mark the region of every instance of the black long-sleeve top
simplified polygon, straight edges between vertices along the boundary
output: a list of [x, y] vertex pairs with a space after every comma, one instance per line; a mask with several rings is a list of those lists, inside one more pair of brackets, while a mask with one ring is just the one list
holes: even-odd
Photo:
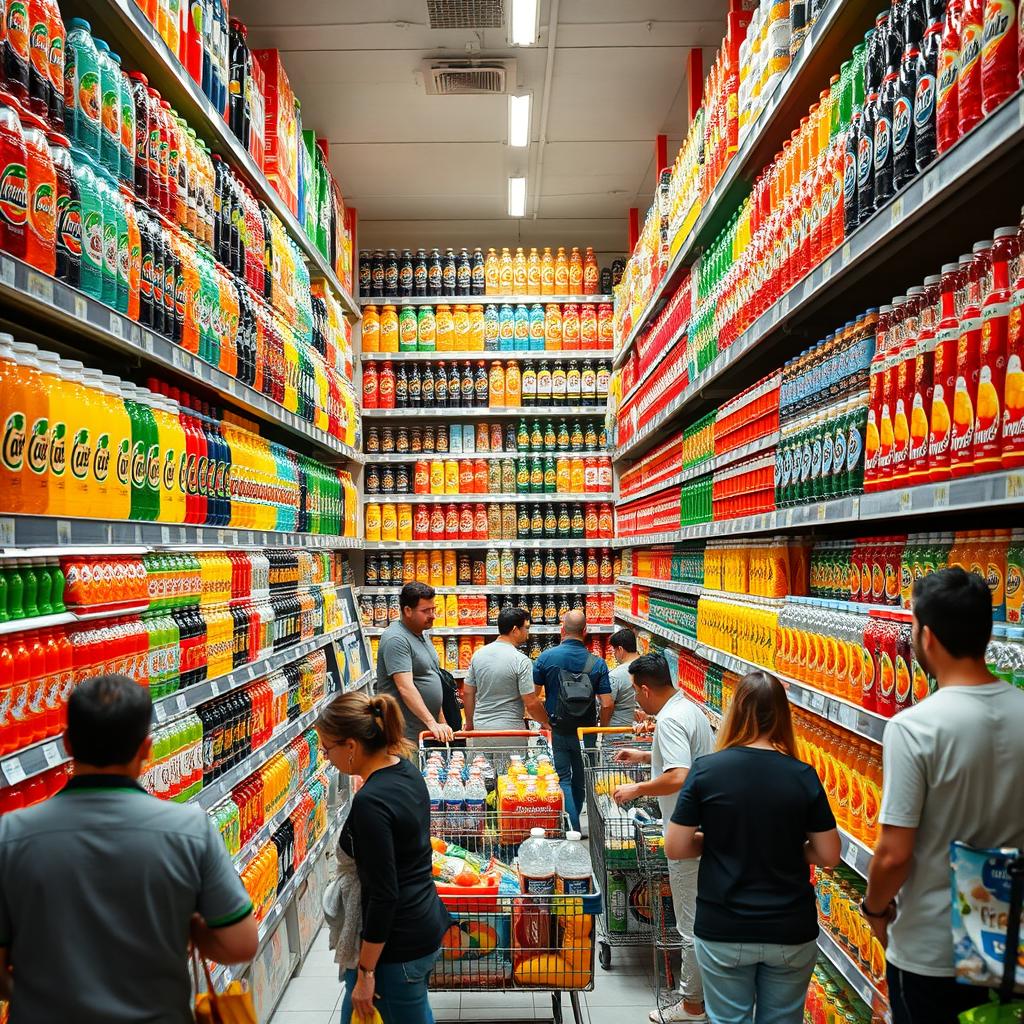
[[385, 943], [379, 961], [392, 963], [416, 960], [437, 950], [450, 921], [432, 878], [428, 789], [412, 762], [402, 757], [397, 764], [376, 770], [356, 794], [341, 837], [341, 847], [355, 859], [362, 892], [362, 940]]

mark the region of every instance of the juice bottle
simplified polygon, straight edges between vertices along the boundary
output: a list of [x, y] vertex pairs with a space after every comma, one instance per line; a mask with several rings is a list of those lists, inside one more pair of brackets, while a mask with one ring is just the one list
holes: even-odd
[[1011, 531], [1006, 557], [1005, 600], [1006, 622], [1017, 625], [1024, 621], [1024, 529], [1016, 528]]
[[22, 117], [26, 154], [26, 167], [28, 183], [28, 200], [26, 245], [25, 258], [28, 263], [52, 277], [56, 269], [56, 248], [55, 244], [57, 187], [55, 170], [46, 137], [46, 126], [40, 118], [25, 113]]
[[113, 174], [115, 178], [119, 178], [120, 170], [121, 97], [119, 59], [117, 63], [112, 60], [110, 48], [104, 40], [99, 39], [94, 41], [98, 57], [100, 112], [100, 159], [105, 168]]
[[78, 393], [77, 424], [71, 434], [71, 446], [69, 462], [70, 478], [69, 485], [74, 488], [74, 493], [69, 492], [69, 502], [76, 507], [79, 501], [92, 502], [104, 495], [95, 473], [95, 448], [103, 422], [102, 393], [99, 389], [101, 374], [99, 370], [84, 367], [77, 371], [80, 381]]
[[1020, 30], [1013, 4], [1002, 0], [989, 0], [984, 5], [981, 71], [982, 110], [986, 114], [992, 111], [1018, 88], [1018, 34]]
[[105, 509], [109, 509], [111, 519], [128, 519], [131, 509], [130, 468], [131, 426], [118, 385], [118, 378], [101, 374], [98, 383], [98, 389], [95, 399], [99, 407], [99, 419], [95, 441], [93, 473]]
[[973, 463], [977, 471], [995, 470], [1001, 467], [1000, 431], [1002, 424], [1002, 404], [1010, 314], [1009, 267], [1019, 259], [1020, 251], [1017, 227], [996, 229], [992, 252], [992, 289], [984, 299], [979, 361], [980, 368], [975, 406], [976, 410], [973, 444]]
[[566, 295], [569, 291], [569, 261], [566, 255], [564, 247], [559, 247], [554, 262], [554, 294], [561, 295]]
[[588, 295], [593, 295], [598, 293], [600, 274], [597, 260], [593, 248], [588, 246], [586, 249], [583, 262], [583, 284], [582, 293]]
[[569, 258], [568, 273], [568, 291], [574, 295], [579, 295], [583, 294], [583, 278], [584, 274], [583, 263], [583, 259], [578, 247], [573, 247]]
[[91, 297], [102, 301], [104, 296], [104, 210], [96, 177], [90, 165], [90, 157], [76, 145], [71, 149], [74, 166], [74, 179], [79, 193], [81, 230], [81, 248], [80, 289]]
[[942, 266], [940, 319], [936, 331], [933, 367], [933, 392], [930, 419], [930, 435], [928, 459], [928, 477], [932, 482], [950, 478], [950, 446], [952, 435], [952, 418], [949, 404], [953, 399], [956, 381], [957, 350], [960, 332], [960, 323], [956, 308], [956, 291], [962, 278], [959, 264], [950, 263]]
[[536, 248], [534, 247], [530, 249], [527, 259], [526, 269], [527, 277], [525, 293], [531, 296], [537, 296], [542, 294], [541, 277], [541, 259]]
[[551, 295], [555, 294], [555, 272], [554, 261], [550, 247], [545, 247], [541, 260], [541, 281], [540, 294], [545, 295]]
[[513, 285], [511, 293], [517, 295], [523, 295], [528, 294], [527, 287], [528, 275], [527, 264], [527, 260], [522, 247], [517, 247], [513, 260]]
[[958, 88], [961, 42], [960, 29], [964, 0], [949, 0], [945, 14], [945, 19], [939, 51], [936, 78], [936, 140], [938, 153], [946, 152], [960, 137]]
[[985, 0], [964, 0], [959, 28], [960, 46], [957, 87], [958, 117], [959, 135], [964, 135], [980, 121], [982, 116], [982, 54]]
[[26, 249], [28, 198], [27, 162], [26, 145], [21, 123], [16, 107], [0, 100], [0, 182], [2, 189], [3, 200], [0, 204], [0, 249], [19, 258], [24, 258]]
[[485, 260], [484, 268], [485, 282], [485, 294], [488, 295], [500, 294], [500, 261], [494, 248], [489, 248]]
[[499, 265], [498, 293], [507, 296], [514, 294], [514, 263], [513, 258], [508, 248], [504, 247], [502, 250]]
[[991, 255], [992, 241], [975, 243], [972, 256], [966, 268], [966, 303], [960, 314], [960, 335], [958, 344], [952, 432], [950, 447], [951, 474], [955, 477], [968, 475], [974, 472], [973, 455], [973, 436], [978, 385], [980, 352], [982, 332], [982, 306], [984, 301], [986, 283], [991, 267]]

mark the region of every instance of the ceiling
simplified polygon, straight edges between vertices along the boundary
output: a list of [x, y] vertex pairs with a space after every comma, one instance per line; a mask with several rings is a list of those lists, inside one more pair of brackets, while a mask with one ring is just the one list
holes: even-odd
[[[532, 48], [509, 48], [504, 29], [430, 29], [426, 0], [299, 0], [283, 5], [262, 0], [232, 0], [231, 14], [248, 24], [250, 46], [280, 48], [306, 126], [330, 141], [331, 164], [348, 203], [358, 208], [360, 247], [437, 245], [582, 244], [609, 255], [626, 250], [628, 208], [638, 206], [642, 217], [653, 197], [656, 135], [667, 134], [670, 164], [687, 126], [687, 54], [692, 47], [703, 47], [705, 73], [722, 38], [727, 0], [541, 0], [539, 40]], [[531, 143], [527, 151], [508, 147], [506, 96], [427, 96], [420, 61], [441, 56], [515, 57], [517, 65], [516, 93], [531, 92]], [[528, 178], [527, 217], [519, 219], [507, 216], [507, 177], [524, 172]], [[542, 123], [549, 58], [551, 63], [546, 132]]]

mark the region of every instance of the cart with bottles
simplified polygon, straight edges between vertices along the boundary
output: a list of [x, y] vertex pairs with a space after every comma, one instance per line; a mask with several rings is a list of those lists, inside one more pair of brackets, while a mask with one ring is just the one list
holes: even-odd
[[636, 821], [649, 822], [658, 818], [659, 812], [656, 801], [650, 798], [633, 801], [621, 807], [612, 799], [616, 789], [621, 786], [650, 779], [650, 765], [619, 764], [615, 758], [621, 750], [631, 748], [650, 751], [651, 735], [638, 733], [632, 728], [604, 728], [578, 729], [584, 748], [588, 832], [595, 873], [606, 896], [598, 943], [599, 962], [605, 971], [611, 967], [613, 946], [648, 946], [651, 942], [653, 919], [649, 888], [640, 867], [635, 835]]
[[[544, 828], [546, 838], [565, 841], [567, 825], [563, 796], [554, 770], [550, 733], [525, 731], [456, 733], [467, 741], [467, 747], [426, 747], [422, 737], [419, 757], [431, 800], [430, 820], [435, 884], [452, 919], [430, 982], [433, 992], [545, 992], [551, 996], [551, 1021], [562, 1024], [562, 993], [568, 993], [574, 1024], [585, 1024], [579, 993], [594, 988], [595, 925], [602, 908], [601, 890], [592, 874], [586, 881], [587, 894], [526, 892], [516, 861], [519, 848], [535, 828]], [[461, 1020], [469, 1020], [464, 1006]]]

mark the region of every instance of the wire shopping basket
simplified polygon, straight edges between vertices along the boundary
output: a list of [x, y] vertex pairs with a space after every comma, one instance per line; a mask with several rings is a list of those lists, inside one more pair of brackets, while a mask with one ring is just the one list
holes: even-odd
[[607, 970], [611, 964], [611, 946], [646, 946], [651, 940], [652, 916], [647, 887], [640, 872], [635, 837], [635, 822], [639, 813], [645, 821], [658, 815], [657, 802], [649, 797], [621, 807], [614, 801], [614, 792], [621, 786], [650, 779], [650, 766], [618, 763], [616, 757], [627, 747], [649, 752], [650, 737], [637, 738], [631, 728], [587, 728], [578, 730], [585, 745], [587, 816], [591, 853], [595, 872], [607, 897], [602, 917], [598, 950], [601, 966]]
[[[430, 809], [435, 881], [451, 918], [430, 983], [434, 991], [494, 991], [527, 990], [551, 993], [553, 1022], [562, 1022], [562, 992], [568, 992], [576, 1024], [584, 1020], [578, 992], [594, 988], [595, 917], [601, 913], [602, 894], [594, 878], [588, 895], [524, 894], [513, 864], [519, 845], [535, 826], [545, 828], [548, 839], [564, 839], [567, 822], [556, 775], [546, 767], [551, 756], [550, 734], [521, 731], [500, 733], [458, 733], [470, 741], [466, 749], [420, 748], [420, 761], [424, 771], [443, 758], [449, 778], [453, 765], [469, 775], [478, 768], [488, 791], [482, 813], [468, 798], [457, 808], [453, 799]], [[473, 739], [486, 739], [486, 745], [474, 746]]]

